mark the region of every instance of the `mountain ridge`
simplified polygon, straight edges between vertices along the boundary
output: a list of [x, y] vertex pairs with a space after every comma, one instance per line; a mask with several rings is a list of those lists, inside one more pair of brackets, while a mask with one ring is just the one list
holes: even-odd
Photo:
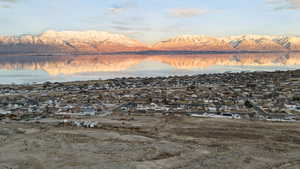
[[155, 49], [166, 50], [170, 50], [179, 49], [188, 50], [186, 49], [198, 51], [199, 50], [201, 51], [209, 49], [217, 49], [214, 51], [285, 51], [296, 50], [296, 51], [300, 50], [300, 36], [279, 36], [257, 35], [246, 35], [223, 37], [213, 37], [201, 35], [180, 35], [182, 36], [177, 36], [173, 38], [167, 39], [169, 40], [159, 42], [153, 45]]
[[121, 34], [117, 34], [101, 31], [96, 31], [92, 30], [86, 31], [61, 31], [49, 30], [37, 35], [31, 35], [29, 34], [17, 36], [0, 36], [0, 52], [3, 53], [60, 53], [102, 53], [125, 52], [157, 51], [181, 51], [226, 52], [257, 51], [257, 52], [276, 51], [300, 51], [300, 36], [284, 36], [254, 35], [246, 35], [222, 37], [217, 37], [202, 35], [182, 35], [158, 42], [152, 45], [147, 45]]

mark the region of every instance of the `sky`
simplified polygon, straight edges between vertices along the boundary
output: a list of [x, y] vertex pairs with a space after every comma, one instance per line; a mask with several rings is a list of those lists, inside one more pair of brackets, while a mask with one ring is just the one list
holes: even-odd
[[226, 36], [246, 34], [289, 35], [300, 35], [300, 0], [0, 0], [0, 35], [38, 34], [47, 30], [55, 30], [59, 31], [68, 30], [97, 30], [123, 34], [147, 43], [153, 43], [158, 41], [165, 40], [171, 37], [184, 34], [194, 34], [214, 36]]

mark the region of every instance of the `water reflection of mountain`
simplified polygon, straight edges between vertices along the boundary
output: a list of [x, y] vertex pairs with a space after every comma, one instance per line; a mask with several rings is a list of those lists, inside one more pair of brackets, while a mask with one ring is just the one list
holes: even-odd
[[14, 56], [0, 57], [0, 69], [15, 70], [15, 69], [42, 70], [47, 71], [50, 75], [65, 74], [73, 74], [85, 72], [108, 72], [123, 71], [142, 62], [147, 61], [158, 62], [167, 64], [177, 69], [204, 69], [215, 65], [228, 66], [281, 66], [300, 65], [300, 53], [270, 53], [272, 54], [264, 53], [259, 54], [251, 53], [249, 54], [223, 54], [179, 55], [95, 55], [73, 56]]

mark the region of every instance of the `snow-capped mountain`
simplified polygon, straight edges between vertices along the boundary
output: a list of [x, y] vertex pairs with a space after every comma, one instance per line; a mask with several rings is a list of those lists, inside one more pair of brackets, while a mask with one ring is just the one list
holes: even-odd
[[239, 36], [223, 37], [219, 38], [200, 35], [185, 35], [181, 36], [178, 36], [165, 41], [159, 42], [152, 47], [159, 50], [186, 50], [207, 51], [281, 51], [300, 50], [300, 37], [276, 36], [245, 35]]
[[97, 31], [65, 31], [59, 32], [51, 30], [36, 36], [32, 35], [26, 35], [11, 37], [0, 37], [0, 52], [58, 52], [108, 52], [131, 51], [136, 51], [143, 50], [147, 49], [147, 46], [133, 39], [131, 39], [123, 35], [109, 33], [105, 32]]
[[174, 51], [180, 51], [184, 50], [191, 51], [218, 51], [216, 52], [226, 51], [300, 51], [300, 37], [296, 36], [272, 36], [250, 35], [223, 37], [211, 37], [203, 35], [184, 35], [175, 37], [168, 40], [159, 42], [151, 46], [151, 47], [128, 37], [121, 35], [98, 31], [65, 31], [59, 32], [51, 30], [38, 35], [6, 36], [0, 37], [0, 53], [50, 53], [80, 53], [91, 52], [89, 53], [106, 52], [132, 52], [149, 50]]
[[234, 49], [230, 44], [223, 40], [217, 38], [205, 36], [205, 35], [184, 35], [182, 36], [178, 36], [165, 41], [159, 42], [157, 44], [153, 45], [153, 48], [159, 50], [195, 50], [214, 51], [221, 51], [234, 50]]

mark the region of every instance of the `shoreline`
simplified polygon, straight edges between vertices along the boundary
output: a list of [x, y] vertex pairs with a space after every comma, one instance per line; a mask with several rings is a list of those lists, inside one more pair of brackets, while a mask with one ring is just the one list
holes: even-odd
[[298, 69], [288, 70], [278, 70], [268, 71], [270, 70], [262, 71], [255, 71], [257, 70], [249, 71], [251, 70], [247, 71], [242, 70], [237, 72], [231, 71], [227, 71], [219, 73], [211, 72], [213, 73], [197, 73], [188, 75], [178, 75], [154, 76], [140, 77], [142, 76], [123, 77], [109, 78], [105, 79], [101, 79], [101, 77], [99, 77], [99, 79], [86, 80], [82, 80], [58, 81], [49, 81], [37, 82], [25, 83], [21, 83], [13, 84], [15, 83], [5, 84], [1, 84], [0, 82], [0, 87], [3, 86], [32, 86], [46, 84], [59, 84], [78, 83], [85, 83], [103, 81], [107, 81], [116, 80], [123, 79], [121, 80], [144, 79], [166, 79], [175, 77], [180, 78], [187, 77], [206, 76], [216, 76], [224, 74], [236, 74], [234, 75], [249, 73], [247, 74], [256, 73], [279, 73], [292, 72], [296, 72], [300, 71], [300, 68], [296, 68]]

